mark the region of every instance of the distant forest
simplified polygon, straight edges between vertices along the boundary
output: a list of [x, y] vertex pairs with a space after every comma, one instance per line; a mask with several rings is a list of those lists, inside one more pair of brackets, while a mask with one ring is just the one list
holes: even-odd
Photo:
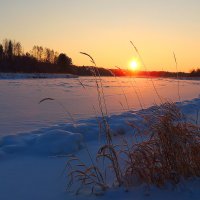
[[193, 71], [189, 73], [183, 72], [176, 72], [160, 71], [136, 71], [134, 72], [129, 70], [113, 69], [112, 68], [112, 72], [117, 76], [127, 76], [144, 77], [180, 77], [178, 78], [185, 77], [200, 77], [200, 69], [195, 70], [191, 70]]
[[[80, 67], [73, 65], [72, 59], [64, 53], [59, 53], [52, 49], [40, 46], [35, 45], [29, 52], [24, 52], [21, 44], [22, 43], [7, 39], [4, 39], [2, 43], [0, 43], [0, 72], [11, 73], [68, 73], [83, 76], [88, 76], [92, 75], [94, 68], [95, 67], [85, 66]], [[103, 68], [98, 68], [99, 74], [103, 76], [111, 76], [111, 72]]]
[[[4, 39], [2, 43], [0, 43], [0, 72], [9, 73], [68, 73], [77, 75], [82, 76], [90, 76], [95, 74], [103, 76], [133, 76], [142, 77], [146, 76], [159, 77], [176, 77], [177, 73], [172, 72], [158, 71], [149, 71], [151, 72], [141, 71], [135, 72], [118, 68], [114, 69], [96, 68], [89, 66], [77, 66], [73, 65], [73, 61], [69, 56], [64, 53], [59, 53], [52, 49], [40, 46], [34, 45], [32, 49], [28, 52], [24, 52], [23, 48], [20, 42], [8, 39]], [[200, 77], [200, 69], [196, 69], [191, 71], [190, 73], [186, 73], [180, 72], [178, 74], [179, 77]]]

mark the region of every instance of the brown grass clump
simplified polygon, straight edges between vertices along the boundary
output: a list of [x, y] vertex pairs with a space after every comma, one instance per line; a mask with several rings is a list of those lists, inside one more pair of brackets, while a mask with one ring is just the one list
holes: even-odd
[[[188, 122], [186, 120], [174, 103], [166, 103], [154, 108], [151, 114], [145, 115], [143, 117], [146, 128], [144, 138], [147, 138], [141, 142], [131, 141], [124, 138], [121, 144], [115, 145], [112, 143], [106, 144], [100, 147], [94, 163], [91, 156], [90, 157], [92, 165], [87, 166], [77, 158], [72, 156], [68, 162], [69, 172], [69, 187], [74, 184], [79, 186], [77, 192], [86, 187], [89, 187], [90, 191], [94, 193], [99, 190], [104, 191], [111, 186], [115, 185], [129, 187], [144, 183], [149, 185], [153, 184], [160, 187], [169, 182], [173, 184], [178, 184], [181, 178], [200, 177], [200, 131], [199, 127]], [[108, 170], [112, 171], [113, 177], [109, 178], [110, 185], [107, 181]], [[133, 123], [131, 127], [136, 127]], [[103, 160], [103, 165], [99, 163]]]
[[[166, 103], [158, 107], [152, 112], [152, 116], [150, 119], [147, 117], [148, 130], [151, 137], [146, 141], [137, 144], [133, 144], [129, 149], [123, 151], [127, 156], [127, 163], [125, 171], [125, 180], [127, 185], [131, 185], [130, 177], [137, 178], [142, 182], [149, 184], [154, 184], [158, 186], [161, 186], [167, 182], [170, 182], [174, 184], [178, 183], [181, 177], [186, 178], [196, 176], [200, 176], [200, 131], [198, 127], [186, 121], [185, 117], [181, 113], [177, 107], [172, 103]], [[126, 177], [129, 177], [128, 181]]]
[[102, 173], [97, 166], [96, 167], [92, 159], [92, 164], [89, 166], [88, 166], [83, 162], [75, 156], [71, 155], [70, 154], [67, 164], [66, 168], [67, 167], [69, 171], [68, 174], [68, 181], [67, 190], [69, 190], [75, 185], [76, 194], [78, 194], [82, 190], [87, 188], [88, 190], [88, 187], [91, 192], [92, 193], [96, 193], [99, 191], [105, 191], [108, 187], [106, 184], [104, 177]]

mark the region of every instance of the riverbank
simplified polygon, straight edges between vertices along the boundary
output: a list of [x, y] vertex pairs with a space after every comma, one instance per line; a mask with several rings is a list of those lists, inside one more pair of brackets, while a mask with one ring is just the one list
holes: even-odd
[[0, 80], [11, 79], [44, 79], [61, 78], [78, 78], [78, 76], [77, 75], [69, 74], [56, 74], [40, 73], [0, 73]]

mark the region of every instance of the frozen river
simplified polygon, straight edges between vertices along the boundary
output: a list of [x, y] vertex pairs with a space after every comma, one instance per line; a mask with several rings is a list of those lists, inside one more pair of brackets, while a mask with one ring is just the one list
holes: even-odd
[[[0, 80], [0, 135], [17, 134], [17, 133], [26, 132], [56, 124], [68, 122], [75, 120], [83, 119], [93, 117], [98, 113], [97, 92], [94, 78], [90, 77], [83, 77], [79, 78], [67, 78], [45, 79], [20, 79]], [[138, 96], [144, 108], [160, 102], [153, 87], [151, 80], [143, 78], [121, 78], [107, 77], [102, 79], [106, 102], [109, 114], [115, 114], [123, 112], [129, 109], [136, 110], [141, 109], [141, 106], [138, 100]], [[164, 100], [173, 101], [178, 101], [178, 85], [177, 80], [173, 79], [152, 79], [159, 94]], [[189, 100], [200, 96], [200, 81], [196, 80], [179, 80], [179, 87], [181, 100]], [[49, 98], [56, 99], [53, 101], [45, 101], [39, 105], [39, 101], [45, 98]]]

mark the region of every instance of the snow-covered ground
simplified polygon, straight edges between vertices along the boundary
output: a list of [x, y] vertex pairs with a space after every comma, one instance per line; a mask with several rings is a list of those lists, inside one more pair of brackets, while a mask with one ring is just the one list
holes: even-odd
[[[200, 199], [200, 180], [194, 179], [183, 181], [174, 189], [170, 185], [160, 189], [154, 187], [146, 188], [144, 185], [133, 188], [127, 193], [124, 188], [114, 188], [108, 191], [102, 196], [98, 197], [93, 195], [82, 195], [76, 196], [66, 191], [67, 180], [64, 171], [66, 163], [66, 157], [61, 156], [72, 153], [87, 161], [87, 153], [84, 147], [86, 143], [88, 147], [93, 154], [97, 151], [99, 143], [98, 137], [99, 129], [97, 119], [90, 114], [85, 117], [67, 121], [56, 119], [61, 122], [53, 124], [47, 123], [47, 126], [43, 128], [39, 126], [38, 129], [30, 130], [26, 131], [26, 127], [22, 133], [16, 133], [12, 129], [13, 135], [3, 133], [0, 139], [0, 199], [5, 200], [37, 200], [91, 199], [143, 199], [151, 200], [166, 199], [186, 199]], [[108, 103], [113, 109], [108, 120], [113, 133], [119, 132], [123, 132], [127, 135], [132, 134], [132, 128], [126, 124], [130, 121], [140, 122], [140, 112], [149, 112], [151, 108], [147, 107], [157, 100], [152, 91], [146, 94], [150, 87], [148, 80], [144, 85], [144, 79], [137, 80], [137, 89], [139, 87], [142, 95], [147, 95], [148, 99], [144, 99], [147, 110], [143, 111], [139, 110], [139, 106], [132, 111], [114, 110], [118, 104], [113, 100], [119, 92], [124, 107], [129, 106], [133, 108], [133, 104], [129, 103], [133, 94], [129, 91], [133, 88], [128, 86], [128, 79], [121, 79], [121, 83], [126, 85], [123, 91], [127, 94], [128, 104], [131, 105], [126, 105], [121, 89], [117, 87], [116, 80], [113, 79], [105, 81], [105, 93], [107, 96]], [[196, 81], [185, 81], [180, 83], [181, 95], [183, 102], [177, 104], [187, 116], [189, 120], [200, 123], [200, 117], [197, 117], [200, 106], [199, 88], [200, 82]], [[91, 102], [95, 102], [95, 88], [93, 88], [93, 80], [89, 78], [80, 80], [83, 85], [89, 87], [89, 92], [82, 88], [79, 83], [72, 80], [72, 82], [67, 82], [63, 79], [50, 82], [42, 81], [38, 84], [42, 85], [39, 91], [44, 89], [50, 87], [46, 94], [51, 91], [49, 95], [42, 98], [50, 97], [55, 93], [53, 98], [59, 97], [65, 100], [64, 96], [65, 92], [57, 91], [62, 82], [62, 88], [69, 89], [70, 84], [75, 92], [71, 92], [68, 98], [73, 95], [80, 98], [81, 94], [76, 92], [83, 90], [83, 93], [91, 94], [86, 98], [93, 97]], [[17, 95], [26, 93], [32, 97], [35, 101], [30, 100], [29, 102], [23, 101], [27, 107], [35, 103], [32, 107], [41, 106], [37, 103], [42, 99], [41, 93], [36, 99], [36, 87], [32, 81], [12, 82], [1, 82], [1, 89], [8, 97], [8, 93], [12, 98], [6, 100], [15, 104], [14, 96], [19, 102], [22, 98]], [[177, 99], [177, 92], [173, 92], [178, 85], [173, 81], [167, 80], [155, 80], [156, 85], [159, 90], [160, 95], [172, 100]], [[49, 108], [54, 105], [50, 102], [46, 101], [42, 106]], [[16, 129], [12, 124], [18, 118], [14, 116], [11, 121], [11, 128]], [[84, 103], [82, 97], [79, 101], [88, 109], [88, 103]], [[6, 86], [8, 90], [12, 90], [16, 94], [11, 95], [11, 91], [6, 93]], [[13, 110], [7, 112], [18, 112], [17, 108], [13, 107]], [[23, 112], [18, 115], [21, 120], [23, 120]], [[5, 109], [2, 109], [1, 115], [6, 115]], [[109, 101], [109, 93], [112, 97]], [[30, 109], [28, 115], [34, 109]], [[23, 127], [23, 123], [17, 125]], [[119, 136], [113, 137], [117, 140]], [[28, 86], [30, 86], [30, 91], [28, 91]], [[17, 94], [15, 90], [20, 91]], [[67, 101], [68, 104], [72, 101]]]
[[[85, 142], [89, 142], [98, 141], [99, 131], [99, 126], [98, 121], [95, 117], [90, 119], [80, 120], [78, 122], [55, 125], [47, 128], [43, 128], [30, 132], [12, 135], [8, 135], [0, 137], [0, 156], [4, 158], [8, 155], [23, 155], [46, 156], [51, 156], [71, 154], [77, 152], [83, 148]], [[151, 107], [145, 110], [136, 111], [138, 112], [133, 111], [125, 112], [121, 114], [117, 115], [111, 115], [108, 120], [112, 133], [116, 133], [120, 131], [128, 135], [132, 133], [132, 128], [126, 124], [133, 121], [139, 124], [141, 117], [141, 113], [147, 112], [148, 113], [151, 109]], [[200, 105], [200, 98], [196, 98], [189, 101], [180, 102], [176, 104], [179, 106], [184, 114], [187, 115], [188, 120], [194, 123], [198, 123], [195, 121], [200, 120], [200, 117], [196, 117], [199, 115]]]
[[[18, 79], [0, 80], [0, 135], [16, 134], [18, 133], [31, 131], [57, 124], [64, 123], [95, 117], [98, 110], [98, 106], [97, 93], [94, 78], [90, 77], [82, 77], [78, 78], [34, 79]], [[142, 78], [133, 79], [127, 78], [120, 78], [104, 77], [102, 79], [104, 87], [104, 91], [109, 114], [119, 114], [128, 110], [137, 110], [142, 109], [138, 100], [138, 95], [144, 108], [147, 108], [155, 103], [159, 103], [159, 99], [155, 93], [150, 80]], [[178, 101], [178, 85], [176, 80], [172, 79], [154, 79], [155, 85], [159, 93], [164, 99], [172, 101]], [[200, 81], [196, 80], [181, 80], [179, 84], [180, 90], [181, 100], [189, 100], [198, 97], [200, 94]], [[51, 98], [56, 99], [53, 101], [46, 101], [40, 104], [38, 102], [45, 98]]]
[[[83, 159], [86, 159], [87, 155], [84, 145], [86, 141], [91, 152], [95, 153], [98, 148], [98, 126], [95, 119], [89, 119], [87, 120], [81, 120], [77, 125], [69, 124], [63, 124], [49, 128], [45, 128], [40, 130], [25, 134], [20, 134], [13, 136], [4, 136], [0, 141], [0, 187], [1, 200], [8, 200], [16, 199], [25, 200], [33, 200], [37, 199], [46, 200], [83, 199], [109, 199], [113, 198], [118, 199], [146, 199], [150, 200], [161, 199], [199, 199], [200, 193], [200, 180], [194, 179], [183, 181], [175, 188], [169, 186], [159, 189], [153, 186], [148, 189], [144, 186], [133, 188], [127, 193], [124, 188], [110, 190], [100, 197], [84, 195], [75, 196], [74, 194], [65, 192], [67, 181], [64, 171], [66, 161], [66, 157], [60, 157], [60, 155], [64, 155], [68, 153], [73, 153]], [[134, 112], [127, 112], [119, 115], [114, 115], [109, 118], [109, 121], [112, 131], [115, 132], [122, 129], [127, 134], [132, 132], [131, 128], [127, 126], [126, 122], [141, 120], [138, 114]], [[197, 112], [200, 107], [200, 100], [199, 98], [177, 104], [190, 119], [196, 121], [196, 116]], [[148, 112], [150, 108], [144, 112]], [[144, 111], [138, 111], [139, 113]]]
[[31, 79], [29, 78], [34, 79], [44, 79], [49, 78], [47, 79], [63, 78], [78, 78], [78, 76], [70, 74], [55, 74], [39, 73], [0, 73], [0, 78], [1, 80], [6, 79], [11, 79], [9, 80], [16, 79]]

